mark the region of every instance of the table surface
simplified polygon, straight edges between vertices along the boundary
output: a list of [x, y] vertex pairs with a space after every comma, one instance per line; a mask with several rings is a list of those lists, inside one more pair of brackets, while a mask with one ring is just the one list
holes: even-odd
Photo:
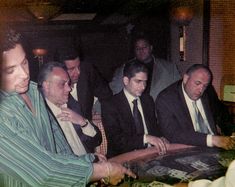
[[179, 144], [171, 144], [168, 151], [165, 155], [159, 155], [158, 151], [153, 147], [142, 150], [138, 150], [127, 153], [114, 157], [108, 160], [124, 164], [124, 165], [132, 170], [137, 174], [139, 178], [138, 180], [144, 182], [161, 181], [168, 184], [173, 184], [180, 181], [188, 181], [197, 179], [206, 178], [212, 180], [217, 178], [225, 174], [228, 165], [235, 157], [235, 150], [231, 151], [227, 151], [219, 149], [203, 147], [197, 147]]

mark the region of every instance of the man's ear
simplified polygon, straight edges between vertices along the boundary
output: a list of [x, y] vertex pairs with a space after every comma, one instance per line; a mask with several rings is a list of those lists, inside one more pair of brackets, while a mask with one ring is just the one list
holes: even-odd
[[183, 83], [186, 84], [189, 78], [189, 75], [188, 74], [184, 74], [183, 77]]
[[123, 78], [123, 82], [125, 86], [128, 85], [129, 81], [129, 78], [125, 76]]
[[45, 92], [46, 94], [49, 90], [49, 82], [47, 81], [43, 81], [42, 86], [44, 94]]

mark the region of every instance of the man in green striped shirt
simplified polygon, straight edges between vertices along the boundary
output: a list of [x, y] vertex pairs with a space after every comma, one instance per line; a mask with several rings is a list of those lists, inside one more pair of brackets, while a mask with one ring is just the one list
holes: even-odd
[[40, 186], [62, 187], [71, 186], [85, 186], [90, 181], [98, 180], [108, 177], [110, 183], [115, 184], [119, 182], [126, 174], [133, 176], [135, 175], [120, 165], [110, 162], [96, 163], [92, 163], [94, 159], [94, 155], [90, 154], [78, 157], [73, 154], [57, 123], [48, 113], [45, 107], [44, 102], [37, 89], [36, 83], [30, 82], [29, 69], [29, 63], [22, 45], [21, 35], [11, 29], [3, 30], [0, 33], [0, 50], [1, 54], [0, 67], [1, 82], [0, 97], [0, 171], [7, 175], [8, 185], [13, 186], [31, 186], [35, 187]]

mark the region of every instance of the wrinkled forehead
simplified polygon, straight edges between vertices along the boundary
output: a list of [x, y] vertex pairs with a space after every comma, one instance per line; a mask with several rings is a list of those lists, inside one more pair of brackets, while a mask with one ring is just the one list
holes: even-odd
[[50, 74], [49, 78], [53, 79], [51, 80], [56, 80], [61, 81], [59, 80], [67, 82], [69, 79], [68, 73], [62, 68], [60, 67], [54, 67], [51, 73]]

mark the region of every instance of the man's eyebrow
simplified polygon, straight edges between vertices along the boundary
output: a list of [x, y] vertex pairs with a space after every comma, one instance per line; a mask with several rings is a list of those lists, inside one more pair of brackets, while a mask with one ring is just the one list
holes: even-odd
[[[16, 65], [8, 66], [6, 65], [3, 69], [3, 71], [8, 71], [6, 70], [13, 69], [15, 66], [16, 68]], [[20, 63], [21, 64], [26, 60], [26, 56]]]
[[3, 71], [6, 71], [14, 68], [15, 67], [17, 66], [15, 65], [11, 65], [13, 66], [7, 66], [2, 68]]

